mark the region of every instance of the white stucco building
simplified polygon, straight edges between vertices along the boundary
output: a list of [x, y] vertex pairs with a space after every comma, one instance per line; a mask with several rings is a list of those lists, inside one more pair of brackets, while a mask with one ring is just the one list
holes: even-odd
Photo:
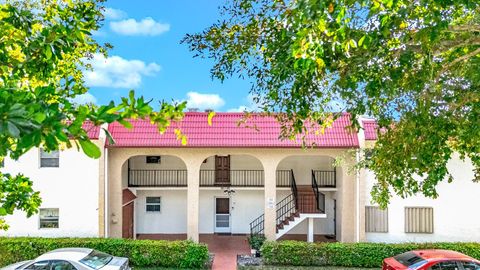
[[[306, 136], [306, 143], [316, 146], [305, 149], [301, 147], [301, 139], [283, 141], [278, 139], [280, 127], [273, 118], [255, 114], [239, 127], [238, 122], [244, 115], [236, 113], [217, 113], [209, 127], [206, 113], [187, 113], [185, 118], [162, 135], [148, 121], [138, 120], [132, 121], [134, 128], [130, 131], [115, 123], [107, 127], [116, 142], [113, 146], [107, 143], [99, 128], [90, 128], [89, 136], [102, 148], [102, 157], [97, 160], [90, 159], [74, 148], [56, 153], [44, 153], [39, 149], [31, 150], [18, 161], [6, 160], [4, 170], [12, 173], [21, 172], [33, 179], [35, 189], [41, 192], [43, 201], [39, 214], [27, 219], [23, 213], [17, 212], [6, 219], [11, 228], [0, 235], [18, 236], [22, 235], [55, 237], [66, 236], [110, 237], [164, 239], [191, 239], [198, 242], [200, 235], [219, 233], [246, 235], [252, 233], [263, 233], [270, 239], [301, 239], [311, 241], [362, 241], [385, 242], [420, 241], [480, 241], [480, 219], [469, 213], [469, 206], [480, 202], [480, 187], [473, 182], [473, 167], [467, 162], [460, 162], [457, 156], [448, 164], [456, 180], [451, 184], [441, 183], [439, 187], [440, 198], [433, 200], [418, 196], [406, 199], [393, 198], [387, 210], [380, 210], [372, 203], [369, 191], [376, 178], [369, 170], [354, 174], [350, 169], [356, 162], [356, 150], [374, 144], [376, 139], [375, 122], [371, 120], [360, 120], [364, 128], [355, 134], [344, 128], [349, 125], [350, 117], [346, 114], [335, 121], [333, 127], [318, 135], [312, 132]], [[188, 138], [188, 145], [182, 146], [172, 131], [178, 127]], [[340, 156], [343, 161], [335, 166], [334, 160]]]

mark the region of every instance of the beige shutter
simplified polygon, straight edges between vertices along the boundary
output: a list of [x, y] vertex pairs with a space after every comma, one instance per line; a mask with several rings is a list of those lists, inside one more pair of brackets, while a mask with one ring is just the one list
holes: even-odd
[[405, 207], [405, 233], [434, 233], [434, 222], [433, 207]]
[[368, 232], [388, 232], [388, 209], [383, 210], [376, 206], [366, 206], [365, 213], [366, 217], [365, 218], [365, 231]]

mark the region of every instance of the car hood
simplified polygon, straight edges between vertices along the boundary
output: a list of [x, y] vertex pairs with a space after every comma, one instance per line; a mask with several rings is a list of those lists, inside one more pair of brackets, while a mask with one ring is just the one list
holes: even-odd
[[0, 270], [12, 270], [16, 269], [21, 266], [30, 262], [32, 261], [30, 260], [28, 261], [26, 261], [18, 262], [14, 264], [9, 265], [2, 268], [0, 268]]

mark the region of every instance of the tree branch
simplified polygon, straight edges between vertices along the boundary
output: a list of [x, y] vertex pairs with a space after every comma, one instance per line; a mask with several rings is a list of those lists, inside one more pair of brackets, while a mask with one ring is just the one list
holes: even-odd
[[480, 25], [453, 25], [448, 27], [448, 31], [455, 32], [480, 32]]
[[442, 73], [447, 70], [449, 69], [456, 64], [463, 61], [467, 60], [472, 57], [473, 57], [478, 54], [480, 54], [480, 48], [477, 48], [477, 49], [456, 59], [444, 66], [443, 70], [442, 68]]

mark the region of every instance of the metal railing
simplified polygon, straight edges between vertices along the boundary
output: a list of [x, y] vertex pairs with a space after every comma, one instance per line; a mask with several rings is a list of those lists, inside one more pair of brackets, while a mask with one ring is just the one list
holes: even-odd
[[259, 234], [263, 234], [264, 232], [264, 214], [261, 215], [250, 223], [250, 229], [251, 235]]
[[290, 218], [293, 214], [295, 214], [297, 210], [296, 208], [295, 199], [292, 193], [279, 202], [277, 205], [276, 216], [277, 214], [276, 223], [277, 226], [283, 223], [286, 219]]
[[[187, 170], [158, 170], [136, 169], [129, 169], [128, 176], [128, 181], [129, 187], [183, 187], [187, 186]], [[213, 186], [224, 186], [226, 185], [234, 187], [263, 187], [265, 182], [264, 179], [264, 170], [230, 170], [230, 183], [217, 183], [216, 180], [215, 170], [201, 170], [199, 176], [200, 186], [204, 187]], [[278, 170], [276, 173], [276, 179], [277, 187], [291, 187], [291, 170]]]
[[291, 170], [277, 170], [276, 173], [276, 183], [277, 187], [290, 187], [291, 185]]
[[200, 186], [207, 186], [226, 185], [240, 187], [251, 187], [264, 186], [264, 175], [263, 170], [230, 170], [230, 183], [216, 183], [215, 170], [200, 170]]
[[[319, 171], [316, 171], [312, 170], [312, 188], [314, 192], [316, 202], [315, 200], [316, 211], [317, 210], [322, 213], [325, 213], [325, 194], [319, 192], [319, 187], [316, 176], [318, 174], [314, 173]], [[303, 202], [302, 201], [302, 205], [312, 205], [310, 204], [303, 204]], [[308, 199], [308, 197], [303, 198], [306, 199]], [[311, 209], [309, 209], [305, 211], [309, 211]]]
[[157, 187], [161, 186], [168, 187], [178, 187], [187, 186], [187, 170], [138, 170], [130, 169], [129, 172], [128, 183], [129, 187]]
[[332, 188], [336, 187], [336, 169], [332, 171], [318, 170], [312, 170], [312, 177], [314, 176], [317, 181], [318, 186], [321, 187], [325, 187]]
[[[290, 180], [290, 185], [292, 193], [286, 197], [276, 204], [276, 223], [277, 227], [297, 212], [298, 198], [298, 192], [294, 175], [293, 170], [289, 171], [291, 182]], [[251, 235], [258, 234], [264, 234], [264, 213], [250, 223], [250, 231]]]

